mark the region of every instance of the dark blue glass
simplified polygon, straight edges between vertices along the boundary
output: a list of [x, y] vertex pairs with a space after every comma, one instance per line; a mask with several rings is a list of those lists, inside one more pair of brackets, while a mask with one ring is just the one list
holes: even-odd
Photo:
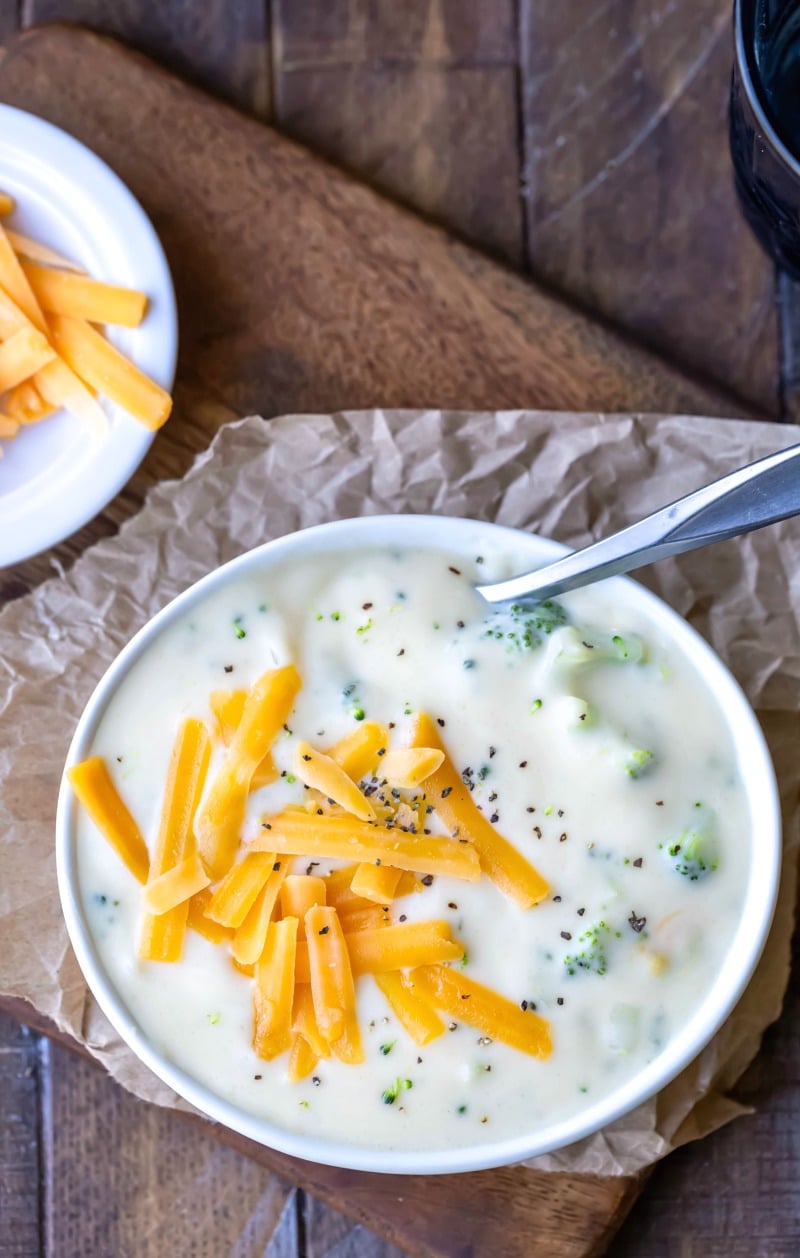
[[734, 14], [735, 54], [730, 107], [730, 142], [738, 195], [744, 213], [761, 244], [781, 268], [800, 280], [800, 0], [736, 0]]

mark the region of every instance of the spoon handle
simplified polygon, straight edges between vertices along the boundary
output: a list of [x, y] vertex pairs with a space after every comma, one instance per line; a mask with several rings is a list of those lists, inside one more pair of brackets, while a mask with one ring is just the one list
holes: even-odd
[[492, 603], [532, 596], [540, 600], [592, 583], [606, 577], [628, 572], [657, 560], [737, 536], [800, 513], [800, 444], [766, 457], [697, 490], [624, 529], [533, 572], [494, 584], [477, 587], [485, 599]]

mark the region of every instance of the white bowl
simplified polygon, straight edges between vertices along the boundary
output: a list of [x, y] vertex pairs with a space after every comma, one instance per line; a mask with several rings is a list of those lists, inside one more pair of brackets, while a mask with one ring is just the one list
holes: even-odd
[[[73, 259], [96, 279], [140, 289], [148, 295], [148, 312], [139, 328], [108, 328], [110, 341], [167, 391], [172, 390], [177, 360], [178, 328], [175, 298], [168, 264], [156, 232], [139, 203], [118, 176], [95, 154], [66, 132], [24, 111], [0, 104], [0, 189], [14, 196], [18, 208], [4, 224]], [[123, 488], [147, 453], [156, 435], [106, 398], [99, 400], [108, 417], [108, 431], [101, 440], [93, 440], [74, 417], [63, 410], [42, 422], [25, 427], [13, 440], [4, 442], [0, 471], [0, 567], [14, 564], [54, 546], [93, 519]]]
[[[164, 1057], [138, 1025], [110, 981], [90, 933], [79, 892], [76, 850], [76, 802], [63, 779], [57, 814], [57, 862], [59, 887], [69, 935], [83, 973], [102, 1010], [125, 1042], [156, 1075], [206, 1115], [256, 1141], [293, 1156], [350, 1169], [409, 1174], [463, 1172], [517, 1162], [568, 1145], [604, 1127], [660, 1090], [698, 1055], [736, 1005], [753, 971], [765, 942], [773, 912], [780, 872], [781, 832], [778, 793], [773, 769], [761, 730], [739, 686], [712, 650], [680, 616], [629, 578], [615, 578], [605, 584], [610, 597], [644, 613], [693, 664], [716, 699], [727, 722], [744, 783], [747, 805], [752, 819], [749, 875], [740, 922], [721, 968], [698, 1009], [658, 1056], [620, 1087], [572, 1117], [508, 1139], [461, 1148], [416, 1152], [375, 1150], [289, 1132], [226, 1101]], [[565, 548], [549, 540], [492, 525], [459, 519], [425, 516], [388, 516], [347, 520], [311, 528], [265, 544], [217, 569], [170, 603], [133, 637], [100, 681], [83, 714], [70, 747], [67, 767], [85, 758], [107, 706], [126, 674], [165, 629], [228, 581], [269, 567], [290, 557], [348, 546], [392, 544], [460, 550], [481, 545], [481, 538], [508, 539], [517, 554], [521, 547], [531, 568], [564, 554]]]

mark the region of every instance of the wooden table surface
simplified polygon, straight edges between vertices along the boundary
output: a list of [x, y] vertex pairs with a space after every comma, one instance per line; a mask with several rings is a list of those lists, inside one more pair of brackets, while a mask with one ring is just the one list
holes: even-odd
[[[796, 289], [776, 278], [735, 212], [727, 152], [725, 112], [730, 59], [729, 0], [569, 0], [291, 0], [0, 0], [0, 41], [23, 25], [70, 18], [115, 34], [201, 85], [281, 129], [520, 270], [532, 272], [578, 303], [770, 417], [795, 418], [798, 406]], [[387, 1258], [400, 1252], [352, 1224], [170, 1114], [145, 1107], [85, 1063], [7, 1019], [0, 1019], [0, 1256], [268, 1255], [272, 1258]], [[611, 1248], [618, 1258], [790, 1257], [800, 1245], [800, 1056], [792, 1026], [800, 1011], [796, 982], [786, 1012], [738, 1090], [759, 1112], [663, 1163]], [[180, 1239], [160, 1232], [177, 1201], [190, 1202]], [[222, 1203], [209, 1188], [222, 1179], [236, 1188]]]

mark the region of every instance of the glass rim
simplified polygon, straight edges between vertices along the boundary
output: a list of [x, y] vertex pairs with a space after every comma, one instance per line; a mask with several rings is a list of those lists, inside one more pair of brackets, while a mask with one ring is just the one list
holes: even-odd
[[740, 79], [750, 106], [766, 137], [777, 154], [800, 180], [800, 162], [791, 152], [778, 134], [765, 109], [755, 84], [751, 70], [751, 64], [744, 38], [742, 9], [744, 0], [734, 0], [734, 29], [735, 57]]

